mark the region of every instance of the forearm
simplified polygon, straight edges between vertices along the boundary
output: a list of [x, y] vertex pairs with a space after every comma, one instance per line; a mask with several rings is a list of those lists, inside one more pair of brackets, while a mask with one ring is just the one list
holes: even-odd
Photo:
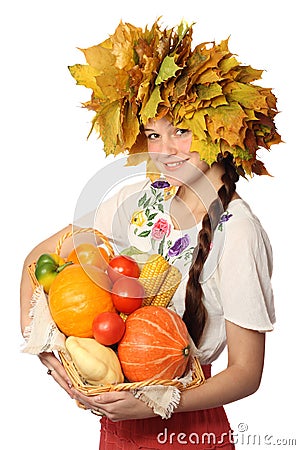
[[248, 370], [235, 364], [216, 375], [206, 380], [204, 384], [196, 388], [185, 391], [183, 391], [180, 404], [176, 411], [177, 412], [191, 411], [212, 408], [227, 404], [243, 398], [255, 392], [259, 386], [259, 380], [252, 377]]
[[238, 400], [250, 395], [256, 391], [260, 384], [264, 362], [265, 334], [255, 331], [242, 328], [230, 322], [226, 321], [226, 328], [228, 351], [228, 366], [225, 370], [210, 378], [201, 386], [183, 392], [180, 405], [176, 411], [188, 411], [218, 407]]

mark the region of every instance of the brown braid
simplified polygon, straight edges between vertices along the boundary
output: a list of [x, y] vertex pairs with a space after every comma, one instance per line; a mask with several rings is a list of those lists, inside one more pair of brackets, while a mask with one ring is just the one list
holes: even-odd
[[[236, 183], [239, 177], [233, 164], [233, 159], [231, 153], [225, 157], [220, 157], [219, 162], [224, 166], [224, 173], [221, 179], [223, 183], [218, 192], [218, 197], [210, 206], [208, 212], [204, 217], [202, 223], [202, 228], [199, 232], [198, 237], [198, 242], [193, 255], [193, 261], [189, 273], [189, 277], [186, 290], [185, 305], [185, 311], [183, 317], [185, 323], [194, 342], [198, 347], [203, 332], [206, 321], [206, 310], [202, 300], [202, 288], [199, 282], [199, 277], [209, 252], [213, 231], [219, 221], [221, 213], [226, 210], [236, 190]], [[220, 200], [222, 205], [220, 209]]]

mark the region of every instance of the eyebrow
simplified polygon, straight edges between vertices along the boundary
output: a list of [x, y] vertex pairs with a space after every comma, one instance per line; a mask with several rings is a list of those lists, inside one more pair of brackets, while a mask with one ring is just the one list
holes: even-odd
[[[151, 131], [157, 133], [158, 133], [157, 130], [148, 128], [144, 128], [143, 132], [144, 130], [144, 132], [147, 131]], [[170, 121], [168, 125], [166, 126], [171, 127], [173, 126], [173, 125]]]

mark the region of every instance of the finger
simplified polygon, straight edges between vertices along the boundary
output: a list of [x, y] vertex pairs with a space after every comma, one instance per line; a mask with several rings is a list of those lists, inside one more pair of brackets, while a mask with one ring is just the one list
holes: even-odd
[[107, 392], [97, 396], [94, 399], [97, 405], [105, 405], [105, 404], [118, 402], [127, 398], [128, 396], [128, 392], [122, 391], [116, 391], [112, 392]]
[[65, 382], [68, 386], [70, 388], [72, 387], [72, 383], [65, 370], [61, 362], [53, 353], [54, 352], [45, 352], [38, 355], [42, 363], [48, 368], [48, 372], [47, 373], [52, 375], [52, 374], [55, 370], [59, 375]]
[[56, 382], [69, 394], [71, 398], [75, 398], [73, 396], [72, 385], [70, 381], [68, 381], [68, 377], [66, 380], [66, 377], [62, 375], [61, 374], [58, 370], [54, 369], [48, 369], [47, 374], [51, 376], [55, 382]]

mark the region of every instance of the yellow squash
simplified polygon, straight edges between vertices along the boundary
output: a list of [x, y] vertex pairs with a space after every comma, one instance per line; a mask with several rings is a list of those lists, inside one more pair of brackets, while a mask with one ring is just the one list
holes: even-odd
[[92, 338], [82, 338], [70, 336], [66, 340], [66, 347], [72, 358], [74, 364], [82, 378], [92, 385], [109, 384], [123, 383], [124, 379], [119, 360], [116, 354], [112, 349], [101, 344]]

